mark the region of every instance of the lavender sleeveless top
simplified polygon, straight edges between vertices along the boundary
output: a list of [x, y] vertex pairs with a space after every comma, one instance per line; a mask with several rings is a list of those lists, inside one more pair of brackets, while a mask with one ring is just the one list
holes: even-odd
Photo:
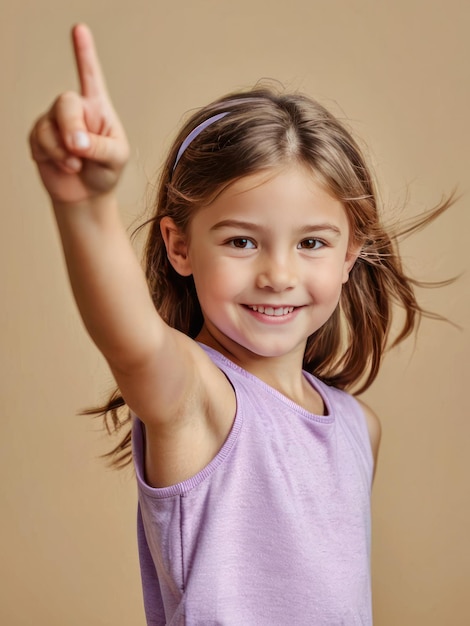
[[165, 488], [152, 488], [146, 483], [144, 469], [145, 428], [134, 415], [132, 439], [139, 494], [138, 539], [145, 608], [148, 626], [345, 626], [372, 625], [369, 558], [370, 542], [370, 496], [373, 462], [364, 414], [355, 399], [346, 393], [330, 387], [305, 372], [306, 379], [321, 395], [327, 410], [327, 416], [313, 415], [209, 347], [202, 346], [233, 386], [237, 401], [237, 411], [231, 432], [217, 455], [200, 473], [181, 483]]

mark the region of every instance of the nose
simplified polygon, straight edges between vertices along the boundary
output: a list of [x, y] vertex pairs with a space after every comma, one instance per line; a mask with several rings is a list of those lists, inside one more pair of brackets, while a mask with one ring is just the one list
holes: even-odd
[[297, 269], [295, 261], [289, 254], [278, 255], [270, 254], [265, 254], [261, 260], [258, 270], [256, 284], [258, 288], [271, 290], [275, 292], [280, 292], [294, 288], [298, 281]]

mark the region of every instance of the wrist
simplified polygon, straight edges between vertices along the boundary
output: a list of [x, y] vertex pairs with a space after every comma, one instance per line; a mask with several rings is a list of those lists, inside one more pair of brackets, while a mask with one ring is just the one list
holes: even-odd
[[70, 201], [63, 201], [55, 199], [52, 199], [52, 206], [56, 215], [67, 213], [89, 212], [94, 213], [94, 212], [99, 213], [106, 212], [118, 206], [117, 197], [115, 191], [111, 189], [111, 191], [93, 196], [82, 200]]
[[102, 194], [98, 194], [94, 196], [80, 201], [68, 202], [53, 200], [52, 204], [56, 220], [59, 226], [65, 227], [89, 223], [101, 224], [102, 225], [109, 224], [109, 219], [113, 224], [116, 220], [120, 221], [117, 197], [113, 190]]

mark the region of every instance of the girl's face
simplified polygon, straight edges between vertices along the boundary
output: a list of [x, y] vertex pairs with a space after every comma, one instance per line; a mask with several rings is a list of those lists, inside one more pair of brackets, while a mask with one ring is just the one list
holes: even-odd
[[207, 337], [234, 355], [242, 348], [262, 357], [279, 357], [296, 353], [303, 359], [307, 338], [324, 324], [336, 308], [342, 287], [356, 258], [355, 252], [349, 249], [349, 226], [343, 205], [327, 193], [306, 169], [297, 166], [275, 171], [258, 173], [239, 180], [228, 187], [209, 205], [198, 210], [192, 220], [185, 255], [184, 273], [193, 275], [205, 322], [200, 338], [207, 342]]

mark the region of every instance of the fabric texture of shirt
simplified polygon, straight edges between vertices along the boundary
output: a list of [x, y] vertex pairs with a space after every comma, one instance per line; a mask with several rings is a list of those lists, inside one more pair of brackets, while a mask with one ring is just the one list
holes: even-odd
[[365, 417], [359, 404], [351, 395], [326, 385], [308, 373], [303, 374], [322, 397], [326, 408], [326, 416], [312, 414], [211, 348], [202, 346], [216, 365], [223, 371], [236, 393], [237, 411], [231, 431], [218, 454], [202, 471], [188, 480], [166, 488], [153, 488], [145, 482], [145, 428], [137, 417], [133, 417], [133, 450], [138, 486], [138, 539], [145, 608], [148, 626], [368, 626], [372, 625], [370, 582], [370, 493], [373, 469], [373, 461]]

